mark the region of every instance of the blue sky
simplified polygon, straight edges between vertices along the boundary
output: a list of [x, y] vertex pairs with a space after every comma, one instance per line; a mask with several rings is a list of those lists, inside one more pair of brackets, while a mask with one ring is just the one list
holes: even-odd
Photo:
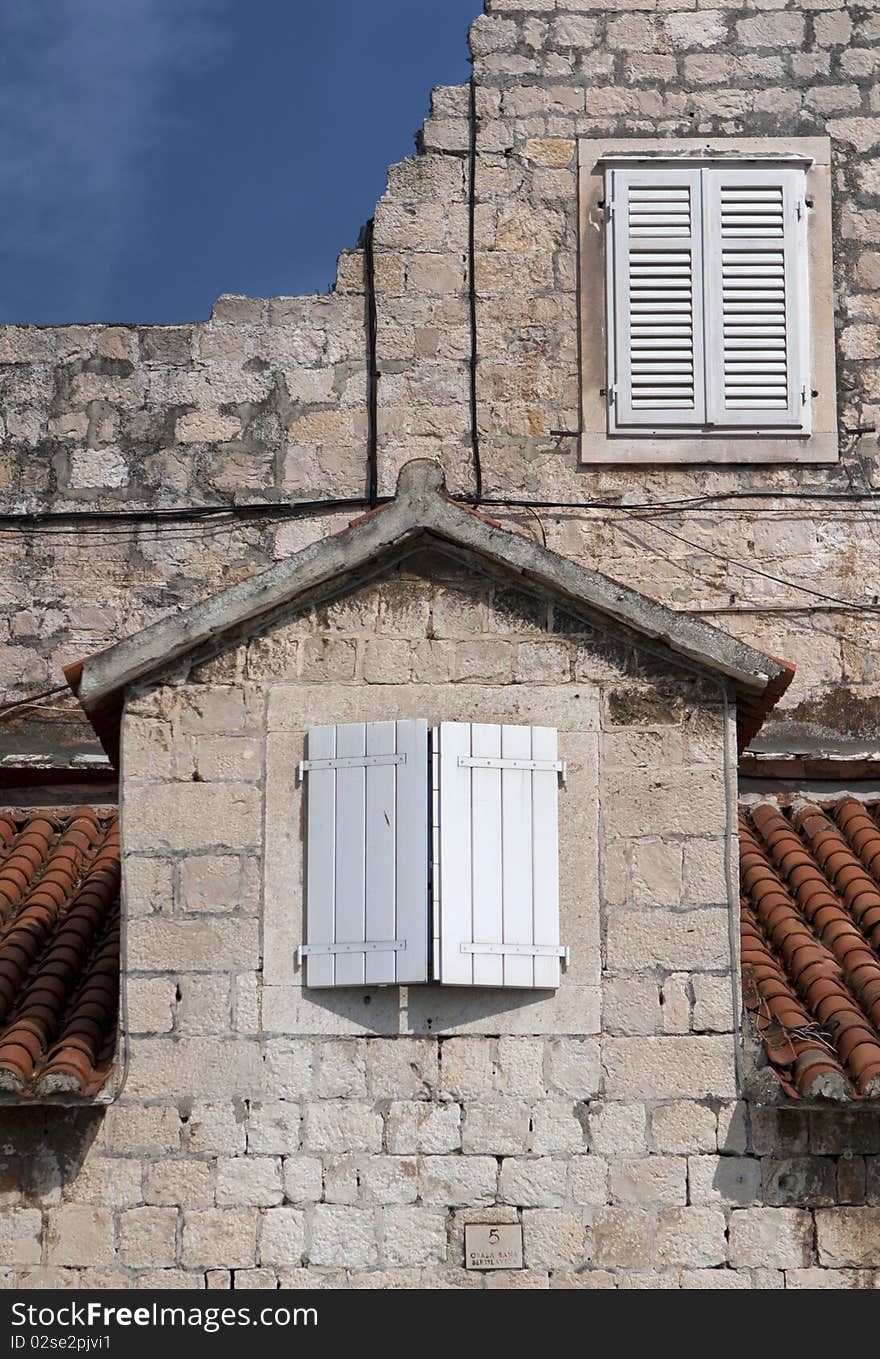
[[468, 79], [466, 25], [482, 8], [479, 0], [176, 0], [0, 0], [0, 322], [182, 321], [204, 317], [222, 291], [264, 296], [326, 290], [333, 280], [336, 253], [353, 242], [383, 190], [386, 166], [413, 151], [413, 136], [427, 111], [430, 87]]

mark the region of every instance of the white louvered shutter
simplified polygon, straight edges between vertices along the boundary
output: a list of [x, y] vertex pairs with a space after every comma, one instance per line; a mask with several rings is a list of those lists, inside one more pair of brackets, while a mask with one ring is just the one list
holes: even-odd
[[433, 814], [434, 978], [447, 985], [531, 988], [556, 988], [560, 980], [558, 837], [557, 814], [559, 768], [556, 731], [551, 728], [445, 723], [434, 729], [433, 770]]
[[610, 170], [607, 191], [611, 216], [611, 257], [608, 278], [608, 316], [612, 333], [609, 408], [611, 430], [644, 427], [657, 428], [705, 424], [705, 390], [703, 360], [701, 170], [665, 167], [652, 170]]
[[428, 808], [427, 723], [420, 720], [318, 727], [309, 730], [307, 759], [301, 768], [307, 795], [306, 933], [303, 949], [309, 988], [417, 983], [427, 981], [428, 939]]
[[805, 171], [801, 168], [718, 168], [703, 170], [703, 192], [706, 326], [707, 420], [711, 426], [810, 433], [809, 324]]

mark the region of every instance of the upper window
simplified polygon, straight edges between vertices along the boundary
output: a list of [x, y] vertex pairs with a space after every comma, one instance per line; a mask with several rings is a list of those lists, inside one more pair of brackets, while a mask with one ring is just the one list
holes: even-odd
[[607, 170], [606, 189], [609, 362], [608, 401], [610, 433], [638, 430], [781, 430], [796, 434], [810, 433], [809, 358], [805, 324], [807, 293], [806, 189], [804, 168], [680, 168], [668, 165], [645, 169], [616, 168]]
[[[837, 456], [836, 411], [828, 215], [828, 156], [822, 164], [790, 142], [786, 154], [767, 143], [674, 144], [681, 153], [673, 157], [669, 144], [606, 143], [596, 157], [596, 142], [583, 145], [581, 160], [585, 205], [582, 238], [582, 284], [584, 371], [584, 460], [592, 462], [749, 462], [826, 461]], [[605, 317], [600, 353], [597, 328], [587, 312], [595, 305]]]

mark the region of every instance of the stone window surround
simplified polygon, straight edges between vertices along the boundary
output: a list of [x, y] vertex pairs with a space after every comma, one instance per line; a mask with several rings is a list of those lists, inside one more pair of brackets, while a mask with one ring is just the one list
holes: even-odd
[[330, 721], [362, 721], [442, 715], [443, 720], [522, 720], [522, 686], [510, 689], [458, 684], [453, 694], [440, 686], [382, 686], [383, 692], [345, 689], [336, 712], [325, 685], [279, 685], [270, 691], [266, 740], [263, 946], [264, 1020], [267, 1029], [292, 1035], [331, 1033], [413, 1034], [462, 1033], [579, 1035], [598, 1032], [599, 936], [597, 856], [583, 853], [585, 843], [598, 844], [598, 706], [587, 685], [551, 689], [542, 718], [559, 729], [560, 757], [568, 761], [568, 781], [559, 806], [561, 937], [571, 946], [572, 957], [556, 992], [443, 986], [431, 982], [407, 988], [395, 986], [313, 989], [303, 986], [303, 971], [295, 965], [295, 952], [303, 937], [304, 790], [291, 774], [303, 757], [308, 727]]
[[[579, 296], [582, 424], [580, 440], [580, 462], [587, 465], [620, 464], [624, 465], [833, 463], [838, 460], [838, 440], [832, 244], [830, 138], [759, 138], [721, 137], [717, 138], [680, 138], [579, 139]], [[812, 203], [808, 240], [810, 283], [810, 372], [813, 391], [812, 435], [805, 436], [609, 436], [605, 401], [606, 367], [604, 233], [600, 223], [604, 181], [602, 159], [614, 156], [640, 154], [668, 162], [677, 155], [688, 157], [701, 152], [709, 156], [736, 156], [737, 160], [798, 155], [812, 161], [807, 173], [807, 193]]]

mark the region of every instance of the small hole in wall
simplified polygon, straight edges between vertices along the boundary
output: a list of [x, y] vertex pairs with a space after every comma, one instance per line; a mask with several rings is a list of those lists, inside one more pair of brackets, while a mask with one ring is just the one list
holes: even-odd
[[194, 770], [191, 778], [193, 782], [202, 782], [204, 781], [201, 775], [198, 770]]
[[371, 1002], [371, 996], [367, 995], [363, 997], [363, 1003], [368, 1006]]

